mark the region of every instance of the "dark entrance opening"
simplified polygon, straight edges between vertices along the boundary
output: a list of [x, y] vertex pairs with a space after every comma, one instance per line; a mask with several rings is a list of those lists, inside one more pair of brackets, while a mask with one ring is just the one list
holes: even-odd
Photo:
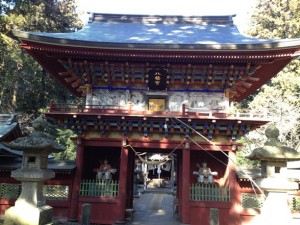
[[[139, 155], [139, 157], [135, 155], [135, 176], [137, 176], [136, 168], [140, 169], [142, 175], [145, 180], [140, 180], [134, 179], [134, 181], [139, 181], [134, 184], [135, 193], [133, 201], [134, 221], [132, 224], [159, 224], [157, 225], [170, 224], [179, 225], [180, 223], [178, 215], [175, 211], [177, 204], [177, 187], [176, 183], [177, 177], [177, 157], [178, 151], [172, 152], [172, 150], [164, 149], [136, 149]], [[147, 161], [150, 164], [145, 165]], [[167, 157], [169, 160], [165, 160]]]
[[116, 170], [116, 171], [113, 175], [112, 173], [113, 179], [119, 179], [119, 175], [120, 167], [119, 169], [120, 161], [120, 157], [121, 151], [120, 147], [86, 147], [85, 152], [86, 152], [84, 161], [85, 163], [83, 167], [83, 178], [86, 179], [95, 179], [97, 173], [93, 170], [99, 167], [106, 159], [111, 168], [117, 169]]

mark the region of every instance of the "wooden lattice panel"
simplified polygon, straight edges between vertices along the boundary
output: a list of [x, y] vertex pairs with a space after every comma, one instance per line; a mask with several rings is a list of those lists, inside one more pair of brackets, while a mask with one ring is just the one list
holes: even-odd
[[292, 196], [290, 202], [291, 210], [294, 212], [298, 212], [299, 214], [300, 210], [300, 196]]
[[21, 186], [20, 184], [4, 183], [0, 183], [0, 198], [7, 199], [17, 199], [21, 192]]
[[[59, 200], [63, 201], [64, 200], [68, 200], [69, 196], [69, 186], [53, 185], [45, 185], [43, 188], [43, 194], [46, 200]], [[21, 184], [5, 183], [0, 183], [0, 199], [17, 199], [21, 192]]]
[[45, 198], [48, 200], [68, 200], [69, 196], [69, 186], [53, 185], [45, 185], [43, 189], [43, 193]]
[[260, 195], [249, 193], [244, 193], [241, 195], [242, 201], [242, 207], [246, 209], [250, 208], [255, 209], [260, 209], [262, 206], [265, 199], [263, 195], [260, 194]]

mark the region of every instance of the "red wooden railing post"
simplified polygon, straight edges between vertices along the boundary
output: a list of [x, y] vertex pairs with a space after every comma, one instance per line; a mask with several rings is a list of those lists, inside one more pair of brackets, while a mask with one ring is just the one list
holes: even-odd
[[52, 98], [50, 101], [49, 112], [52, 112], [54, 105], [54, 100]]
[[186, 109], [186, 105], [184, 104], [182, 104], [182, 116], [185, 116]]

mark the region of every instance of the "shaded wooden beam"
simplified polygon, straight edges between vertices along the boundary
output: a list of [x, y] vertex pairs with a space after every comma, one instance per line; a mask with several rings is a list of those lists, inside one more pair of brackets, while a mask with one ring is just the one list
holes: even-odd
[[77, 88], [81, 83], [81, 78], [78, 78], [76, 81], [71, 84], [71, 85], [73, 88]]
[[69, 78], [65, 78], [65, 81], [68, 83], [72, 83], [78, 80], [78, 79], [82, 79], [78, 76], [73, 76]]

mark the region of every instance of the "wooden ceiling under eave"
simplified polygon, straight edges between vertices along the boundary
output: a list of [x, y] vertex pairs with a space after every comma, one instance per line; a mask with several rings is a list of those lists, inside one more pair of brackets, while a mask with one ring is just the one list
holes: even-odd
[[[169, 70], [169, 90], [172, 90], [176, 83], [180, 91], [205, 91], [209, 90], [223, 92], [228, 91], [228, 95], [232, 101], [240, 101], [252, 94], [280, 71], [293, 59], [293, 55], [299, 49], [295, 48], [277, 50], [259, 51], [240, 50], [232, 51], [185, 51], [145, 50], [144, 51], [133, 49], [109, 49], [60, 46], [33, 42], [26, 40], [22, 42], [22, 47], [44, 68], [48, 71], [50, 75], [64, 86], [68, 90], [76, 96], [81, 97], [85, 95], [85, 88], [86, 84], [93, 86], [98, 84], [90, 82], [95, 75], [91, 73], [94, 65], [110, 67], [99, 72], [107, 77], [98, 76], [97, 79], [102, 79], [102, 88], [114, 87], [113, 80], [114, 72], [111, 68], [116, 65], [123, 66], [123, 76], [129, 76], [128, 80], [123, 79], [124, 83], [120, 82], [117, 84], [132, 88], [131, 81], [136, 82], [126, 71], [126, 65], [129, 69], [138, 66], [143, 67], [145, 71], [140, 81], [142, 86], [147, 89], [146, 76], [149, 69], [158, 67]], [[191, 72], [186, 72], [178, 79], [175, 69], [183, 69]], [[195, 70], [201, 70], [202, 73], [195, 74]], [[76, 69], [74, 67], [76, 64], [83, 68]], [[134, 70], [128, 73], [134, 74]], [[199, 79], [193, 79], [198, 76]], [[181, 79], [181, 83], [177, 81]]]

